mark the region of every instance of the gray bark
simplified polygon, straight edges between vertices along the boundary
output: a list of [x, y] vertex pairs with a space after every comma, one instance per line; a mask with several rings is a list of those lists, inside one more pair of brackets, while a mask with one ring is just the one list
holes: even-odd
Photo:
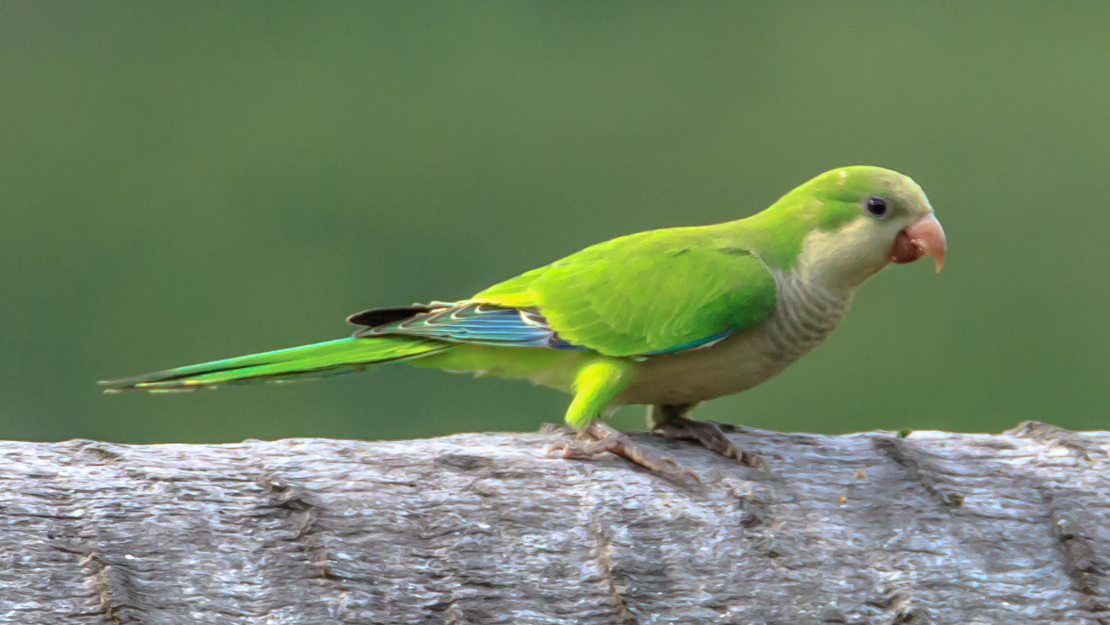
[[1110, 624], [1106, 577], [1110, 553], [1109, 432], [1078, 433], [1031, 422], [999, 436], [917, 431], [904, 439], [885, 432], [832, 436], [741, 430], [729, 435], [744, 448], [763, 453], [770, 470], [748, 469], [686, 443], [634, 436], [701, 475], [702, 485], [646, 473], [613, 456], [578, 462], [544, 455], [563, 433], [466, 434], [426, 440], [386, 442], [291, 440], [220, 445], [119, 445], [95, 442], [0, 443], [0, 620], [4, 623], [376, 623], [521, 624], [544, 623], [926, 624]]

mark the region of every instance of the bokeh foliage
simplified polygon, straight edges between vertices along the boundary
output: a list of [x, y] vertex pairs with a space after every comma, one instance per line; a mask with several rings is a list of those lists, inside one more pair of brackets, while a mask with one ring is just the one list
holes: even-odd
[[[703, 406], [697, 415], [779, 429], [829, 431], [900, 427], [995, 431], [1032, 417], [1076, 428], [1106, 428], [1110, 374], [1110, 204], [1110, 4], [1095, 2], [800, 3], [524, 2], [453, 3], [131, 2], [63, 3], [5, 0], [0, 11], [0, 438], [50, 439], [87, 437], [126, 441], [216, 441], [293, 436], [412, 437], [465, 430], [528, 429], [561, 417], [564, 397], [517, 382], [481, 380], [398, 367], [316, 382], [165, 396], [101, 396], [94, 380], [344, 335], [344, 315], [366, 307], [463, 297], [493, 282], [603, 239], [655, 227], [716, 222], [750, 214], [817, 172], [843, 164], [882, 164], [911, 174], [925, 187], [950, 237], [949, 265], [938, 278], [925, 263], [886, 270], [864, 288], [844, 324], [823, 347], [763, 387]], [[624, 409], [616, 420], [624, 428], [641, 424], [640, 410]]]

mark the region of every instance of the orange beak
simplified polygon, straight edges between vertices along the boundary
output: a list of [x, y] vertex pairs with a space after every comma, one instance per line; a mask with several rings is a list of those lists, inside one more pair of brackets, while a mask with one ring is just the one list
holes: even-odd
[[924, 256], [929, 256], [934, 258], [937, 273], [942, 268], [947, 247], [945, 234], [939, 222], [934, 215], [930, 214], [918, 220], [898, 233], [890, 254], [890, 258], [893, 262], [901, 264], [912, 262]]

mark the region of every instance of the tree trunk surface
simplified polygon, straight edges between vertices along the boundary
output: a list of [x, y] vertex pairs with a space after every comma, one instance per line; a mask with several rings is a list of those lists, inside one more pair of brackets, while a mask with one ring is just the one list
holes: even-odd
[[0, 442], [0, 623], [472, 624], [639, 624], [672, 623], [795, 624], [1110, 624], [1107, 570], [1110, 559], [1109, 432], [1076, 433], [1032, 421], [1000, 435], [915, 432], [903, 438], [887, 431], [831, 436], [740, 429], [728, 435], [739, 446], [763, 454], [768, 470], [746, 468], [698, 447], [640, 433], [632, 438], [701, 475], [701, 484], [650, 474], [608, 454], [586, 462], [546, 456], [547, 447], [566, 438], [564, 432], [464, 434], [425, 440], [373, 442], [307, 439], [216, 445], [121, 445], [79, 440], [60, 443]]

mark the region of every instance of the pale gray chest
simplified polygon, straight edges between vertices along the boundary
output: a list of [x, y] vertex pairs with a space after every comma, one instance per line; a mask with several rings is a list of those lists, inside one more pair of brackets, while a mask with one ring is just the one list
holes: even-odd
[[793, 272], [776, 274], [777, 298], [775, 311], [765, 324], [763, 333], [765, 354], [769, 358], [785, 365], [793, 362], [820, 344], [838, 324], [850, 306], [855, 289], [835, 289], [802, 280]]
[[713, 345], [676, 354], [655, 357], [638, 363], [635, 379], [617, 398], [616, 403], [683, 403], [699, 401], [742, 391], [764, 382], [822, 342], [835, 327], [848, 308], [852, 293], [815, 287], [791, 276], [778, 277], [776, 309], [766, 321], [753, 329], [736, 333]]

